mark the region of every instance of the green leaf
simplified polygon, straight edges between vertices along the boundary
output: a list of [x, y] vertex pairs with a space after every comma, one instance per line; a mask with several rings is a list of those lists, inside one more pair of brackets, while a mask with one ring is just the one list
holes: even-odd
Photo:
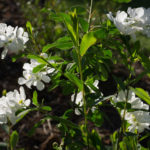
[[139, 140], [139, 142], [150, 137], [150, 133], [145, 134], [147, 135], [142, 136]]
[[142, 64], [145, 69], [149, 71], [150, 65], [150, 61], [148, 57], [143, 54], [140, 54], [140, 59]]
[[64, 13], [60, 12], [62, 13], [58, 13], [58, 14], [62, 19], [70, 24], [72, 23], [72, 22], [71, 18], [69, 14]]
[[101, 71], [100, 77], [101, 81], [106, 81], [108, 78], [108, 73], [104, 65], [103, 64], [99, 65], [101, 66], [100, 69], [100, 73]]
[[50, 12], [49, 18], [53, 20], [58, 22], [62, 22], [63, 20], [64, 19], [60, 16], [59, 15], [59, 14], [54, 13], [56, 12]]
[[72, 83], [72, 82], [64, 80], [61, 80], [60, 85], [62, 87], [63, 91], [61, 92], [65, 95], [68, 95], [72, 93], [73, 93], [75, 87], [74, 86]]
[[94, 32], [90, 32], [86, 34], [85, 34], [82, 39], [80, 47], [80, 55], [83, 56], [89, 48], [90, 47], [95, 44], [97, 40], [94, 34]]
[[70, 37], [66, 36], [62, 37], [57, 40], [55, 40], [57, 41], [51, 44], [47, 44], [47, 45], [43, 47], [42, 52], [45, 52], [52, 48], [56, 47], [57, 48], [63, 50], [67, 50], [72, 48], [73, 46], [73, 44]]
[[91, 121], [95, 123], [94, 124], [98, 127], [100, 127], [103, 123], [104, 119], [103, 121], [103, 117], [100, 111], [99, 110], [95, 110], [93, 113], [93, 114], [90, 119], [93, 120]]
[[99, 29], [95, 31], [93, 31], [94, 35], [97, 39], [105, 39], [107, 36], [107, 34], [105, 30], [103, 29]]
[[102, 141], [100, 135], [98, 135], [97, 131], [93, 129], [92, 128], [92, 132], [89, 134], [90, 140], [93, 146], [96, 150], [104, 150], [104, 144], [103, 146]]
[[71, 109], [67, 109], [69, 110], [66, 110], [62, 117], [64, 119], [68, 119], [71, 115], [73, 112], [73, 110]]
[[111, 50], [105, 50], [103, 51], [104, 57], [105, 58], [112, 58], [112, 54]]
[[55, 47], [55, 44], [53, 43], [51, 44], [47, 44], [47, 45], [43, 47], [42, 51], [43, 53], [46, 52], [51, 48]]
[[134, 92], [136, 92], [134, 93], [148, 104], [150, 105], [150, 96], [149, 95], [144, 89], [140, 88], [132, 88], [131, 86], [131, 90]]
[[50, 111], [53, 109], [49, 106], [43, 106], [39, 108], [42, 110], [49, 111]]
[[37, 109], [27, 109], [23, 111], [18, 114], [17, 113], [17, 117], [20, 119], [16, 119], [18, 120], [16, 122], [18, 123], [22, 118], [23, 120], [23, 116], [24, 117], [30, 112], [35, 110]]
[[84, 32], [87, 32], [89, 28], [89, 26], [88, 22], [83, 19], [84, 18], [79, 17], [79, 21], [82, 28]]
[[116, 105], [116, 107], [118, 107], [122, 109], [124, 109], [125, 107], [125, 103], [126, 105], [127, 110], [128, 109], [131, 109], [131, 104], [129, 103], [121, 102], [117, 102]]
[[30, 22], [28, 21], [27, 20], [26, 27], [27, 29], [30, 34], [32, 34], [32, 26]]
[[65, 23], [69, 34], [75, 46], [77, 42], [77, 37], [73, 27], [69, 22], [68, 23], [66, 19], [65, 22]]
[[13, 131], [10, 137], [10, 145], [12, 150], [15, 149], [15, 148], [17, 144], [19, 139], [19, 135], [17, 131]]
[[73, 74], [69, 72], [65, 73], [65, 76], [78, 87], [80, 91], [83, 89], [83, 84], [80, 79], [77, 78], [76, 75]]
[[42, 64], [47, 64], [47, 62], [43, 59], [41, 59], [43, 58], [37, 55], [30, 54], [26, 56], [28, 57], [26, 58], [33, 59], [34, 59], [38, 62]]
[[34, 91], [33, 95], [32, 102], [35, 106], [39, 106], [38, 100], [38, 96], [36, 91]]
[[35, 73], [39, 72], [44, 68], [46, 64], [41, 64], [33, 68], [32, 72]]
[[47, 58], [49, 59], [48, 60], [60, 61], [64, 61], [64, 59], [58, 56], [51, 56]]
[[131, 80], [130, 84], [131, 83], [132, 84], [138, 83], [137, 82], [142, 79], [140, 78], [144, 78], [142, 77], [147, 74], [149, 71], [147, 70], [145, 71], [144, 71], [138, 75], [137, 76], [135, 79]]
[[123, 91], [124, 89], [125, 91], [126, 87], [124, 83], [121, 78], [117, 77], [113, 75], [112, 76], [117, 84], [118, 84]]

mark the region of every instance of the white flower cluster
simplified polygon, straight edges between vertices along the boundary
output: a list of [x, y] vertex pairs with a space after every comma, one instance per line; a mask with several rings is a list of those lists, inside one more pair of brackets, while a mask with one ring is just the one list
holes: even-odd
[[[131, 125], [128, 128], [129, 131], [134, 133], [136, 129], [139, 133], [142, 132], [143, 132], [145, 128], [149, 129], [150, 127], [150, 113], [148, 112], [145, 111], [150, 109], [149, 108], [149, 105], [143, 103], [140, 98], [136, 97], [134, 92], [130, 90], [128, 92], [126, 91], [121, 90], [118, 94], [119, 95], [115, 96], [112, 98], [113, 102], [117, 103], [118, 102], [126, 102], [126, 98], [127, 99], [127, 103], [131, 104], [131, 108], [134, 109], [138, 109], [138, 110], [130, 112], [126, 111], [125, 114], [125, 120], [127, 120], [127, 122]], [[124, 110], [122, 110], [121, 113], [122, 117], [124, 113]], [[143, 110], [144, 110], [145, 110], [144, 112]]]
[[[53, 73], [55, 70], [56, 69], [45, 66], [44, 71], [40, 71], [36, 73], [33, 73], [33, 69], [37, 66], [41, 64], [35, 60], [31, 59], [30, 62], [31, 63], [25, 63], [23, 66], [24, 71], [23, 72], [23, 76], [25, 77], [20, 77], [18, 80], [18, 84], [21, 85], [25, 84], [28, 88], [31, 88], [32, 85], [37, 87], [38, 90], [41, 91], [45, 88], [45, 86], [43, 82], [48, 83], [49, 83], [51, 79], [50, 78], [47, 74]], [[41, 54], [46, 58], [47, 58], [47, 54], [43, 53], [45, 54]], [[50, 61], [50, 63], [55, 63], [52, 61]]]
[[150, 37], [150, 8], [146, 9], [142, 7], [136, 8], [133, 9], [129, 7], [127, 11], [127, 13], [124, 11], [119, 11], [116, 13], [116, 17], [113, 17], [112, 12], [109, 12], [107, 15], [108, 18], [112, 21], [122, 34], [129, 35], [134, 39], [132, 40], [136, 40], [136, 33], [140, 33], [147, 36], [148, 37]]
[[20, 109], [25, 108], [30, 105], [30, 99], [26, 99], [26, 97], [25, 92], [23, 87], [20, 87], [19, 91], [16, 90], [8, 92], [6, 95], [7, 96], [2, 96], [0, 99], [0, 124], [4, 124], [8, 122], [9, 121], [14, 125], [19, 117], [14, 114]]
[[9, 50], [14, 53], [18, 53], [19, 50], [23, 50], [25, 46], [25, 43], [29, 40], [28, 35], [28, 33], [23, 31], [25, 30], [21, 27], [15, 27], [15, 28], [9, 25], [8, 27], [5, 23], [0, 23], [0, 48], [4, 48], [3, 52], [1, 54], [1, 58], [4, 59], [8, 51]]

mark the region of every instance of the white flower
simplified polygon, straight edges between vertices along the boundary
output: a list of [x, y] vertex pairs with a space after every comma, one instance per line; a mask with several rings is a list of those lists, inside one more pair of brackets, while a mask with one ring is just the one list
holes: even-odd
[[[38, 90], [41, 91], [45, 88], [45, 86], [43, 82], [48, 83], [49, 83], [51, 79], [50, 78], [47, 74], [53, 73], [55, 70], [56, 69], [45, 66], [44, 71], [42, 71], [35, 73], [32, 72], [34, 67], [38, 66], [39, 65], [41, 64], [35, 60], [31, 59], [30, 62], [31, 63], [25, 63], [23, 66], [24, 71], [23, 72], [23, 77], [20, 77], [18, 80], [18, 84], [22, 85], [24, 84], [29, 88], [31, 88], [32, 85], [37, 87]], [[49, 62], [52, 63], [54, 62]]]
[[25, 43], [29, 40], [27, 32], [24, 32], [24, 29], [21, 27], [18, 28], [18, 27], [7, 26], [6, 24], [2, 23], [0, 23], [0, 47], [4, 47], [4, 49], [2, 53], [1, 54], [1, 58], [4, 59], [8, 51], [9, 50], [14, 53], [18, 53], [18, 51], [23, 50], [25, 47]]
[[142, 7], [136, 8], [133, 9], [129, 7], [127, 11], [127, 13], [123, 11], [119, 11], [116, 13], [116, 17], [113, 17], [112, 13], [110, 11], [107, 15], [108, 18], [112, 21], [122, 34], [129, 35], [133, 38], [133, 41], [137, 40], [136, 39], [136, 35], [137, 37], [139, 32], [140, 33], [147, 36], [148, 37], [150, 37], [150, 8], [146, 9]]
[[83, 99], [82, 101], [83, 96], [82, 98], [82, 92], [79, 92], [78, 94], [77, 92], [76, 99], [75, 99], [75, 95], [74, 93], [71, 97], [71, 101], [73, 102], [75, 100], [75, 103], [80, 106], [84, 105], [83, 104]]
[[25, 92], [23, 87], [20, 87], [19, 91], [16, 90], [8, 92], [6, 95], [6, 96], [1, 97], [0, 100], [0, 124], [4, 124], [8, 122], [8, 120], [14, 125], [19, 118], [20, 117], [16, 116], [16, 112], [20, 109], [25, 108], [30, 105], [30, 99], [26, 99], [26, 97]]
[[[139, 111], [135, 111], [133, 112], [125, 112], [125, 120], [127, 120], [127, 121], [130, 125], [128, 128], [129, 131], [134, 133], [137, 129], [138, 133], [140, 133], [144, 131], [144, 129], [150, 129], [150, 114], [149, 112]], [[123, 111], [121, 113], [123, 116]]]
[[7, 123], [7, 115], [6, 111], [9, 110], [7, 108], [8, 106], [6, 102], [6, 97], [4, 96], [0, 98], [0, 124]]
[[116, 15], [116, 18], [113, 17], [111, 12], [110, 11], [108, 15], [107, 13], [107, 16], [110, 20], [114, 22], [115, 25], [119, 30], [122, 34], [129, 35], [134, 34], [136, 30], [135, 31], [131, 25], [135, 22], [131, 21], [130, 22], [127, 14], [127, 13], [123, 11], [121, 12], [122, 11], [118, 11]]
[[112, 99], [115, 103], [120, 102], [126, 102], [126, 98], [127, 99], [127, 103], [130, 103], [131, 104], [131, 108], [136, 109], [143, 109], [148, 110], [149, 109], [149, 105], [148, 104], [144, 104], [140, 98], [136, 97], [134, 92], [130, 90], [127, 92], [127, 90], [123, 91], [122, 89], [118, 94], [118, 95], [113, 97]]
[[21, 86], [19, 90], [20, 91], [15, 90], [12, 92], [8, 92], [6, 95], [6, 96], [9, 100], [9, 106], [13, 108], [14, 106], [15, 108], [13, 109], [25, 108], [30, 105], [30, 99], [26, 99], [26, 97], [25, 92], [23, 87]]

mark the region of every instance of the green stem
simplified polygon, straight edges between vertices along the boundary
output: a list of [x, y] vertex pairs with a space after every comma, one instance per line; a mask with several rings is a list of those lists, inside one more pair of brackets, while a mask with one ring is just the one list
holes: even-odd
[[9, 131], [8, 132], [9, 139], [8, 140], [8, 145], [7, 150], [12, 150], [11, 147], [10, 139], [11, 135], [11, 124], [12, 123], [8, 122]]
[[88, 20], [89, 28], [87, 32], [90, 30], [91, 19], [92, 11], [93, 4], [93, 0], [91, 0], [89, 12], [89, 16]]
[[89, 142], [88, 137], [88, 130], [87, 126], [88, 122], [87, 115], [87, 105], [85, 95], [84, 81], [83, 78], [82, 63], [82, 58], [80, 54], [80, 50], [79, 47], [80, 46], [76, 47], [76, 51], [78, 56], [78, 66], [80, 75], [80, 79], [82, 83], [82, 89], [81, 93], [82, 91], [83, 104], [84, 118], [85, 116], [84, 120], [85, 118], [85, 127], [87, 134], [87, 138], [88, 148], [89, 150], [89, 144], [88, 140]]
[[83, 85], [81, 86], [83, 86], [82, 91], [82, 95], [84, 108], [85, 122], [85, 126], [87, 126], [87, 115], [86, 106], [87, 108], [86, 103], [85, 94], [84, 83], [83, 79], [82, 66], [81, 61], [82, 63], [82, 58], [80, 54], [79, 53], [79, 48], [77, 48], [78, 60], [78, 64], [80, 76], [80, 79]]

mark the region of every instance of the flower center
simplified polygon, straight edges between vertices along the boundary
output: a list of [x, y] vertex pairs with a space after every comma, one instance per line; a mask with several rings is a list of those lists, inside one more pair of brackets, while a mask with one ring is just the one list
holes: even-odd
[[19, 99], [19, 104], [22, 104], [23, 102], [22, 98], [20, 101]]

